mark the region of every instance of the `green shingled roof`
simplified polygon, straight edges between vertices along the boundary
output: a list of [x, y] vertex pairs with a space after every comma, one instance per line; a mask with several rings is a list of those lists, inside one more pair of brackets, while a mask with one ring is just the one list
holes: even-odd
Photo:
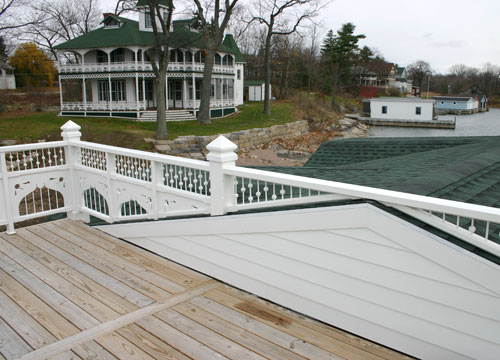
[[303, 167], [282, 167], [266, 168], [274, 171], [323, 179], [424, 195], [500, 208], [500, 137], [434, 137], [430, 138], [374, 138], [338, 140], [324, 143]]
[[[112, 47], [143, 46], [149, 46], [154, 44], [154, 36], [153, 32], [143, 31], [139, 31], [139, 22], [127, 18], [112, 16], [117, 19], [122, 23], [120, 27], [112, 28], [108, 28], [102, 27], [79, 37], [58, 45], [54, 48], [61, 50], [88, 49]], [[205, 48], [205, 43], [200, 33], [188, 30], [184, 25], [194, 20], [186, 20], [174, 21], [174, 30], [170, 34], [170, 47], [175, 48], [192, 48], [201, 49]], [[232, 35], [227, 35], [222, 44], [219, 50], [222, 52], [234, 54], [236, 58], [236, 62], [244, 62], [244, 59], [236, 44]]]
[[[149, 5], [147, 0], [139, 0], [136, 5], [136, 7], [144, 6], [148, 6]], [[159, 0], [158, 2], [160, 5], [169, 6], [169, 4], [168, 0]]]

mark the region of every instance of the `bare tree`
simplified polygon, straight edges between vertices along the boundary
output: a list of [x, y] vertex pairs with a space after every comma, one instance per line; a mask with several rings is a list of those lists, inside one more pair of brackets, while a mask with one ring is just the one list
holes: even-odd
[[24, 10], [25, 6], [29, 4], [29, 1], [25, 0], [0, 0], [0, 31], [3, 32], [16, 29], [22, 28], [34, 23], [35, 22], [39, 22], [40, 18], [35, 19], [26, 15], [26, 13]]
[[[166, 120], [166, 80], [169, 61], [169, 38], [174, 8], [173, 0], [147, 0], [147, 4], [152, 21], [151, 20], [154, 36], [154, 44], [147, 51], [155, 76], [155, 82], [157, 102], [157, 120], [156, 135], [157, 139], [168, 139]], [[165, 5], [166, 2], [167, 6], [166, 13], [159, 4]]]
[[137, 0], [118, 0], [115, 7], [114, 14], [116, 15], [120, 15], [127, 12], [134, 11], [137, 3]]
[[[69, 0], [41, 0], [43, 1], [31, 3], [31, 16], [33, 20], [32, 24], [26, 28], [22, 35], [29, 37], [26, 40], [34, 41], [37, 45], [48, 50], [56, 59], [57, 55], [54, 46], [64, 41], [68, 41], [85, 34], [97, 28], [100, 25], [101, 15], [97, 0], [83, 0], [76, 2]], [[34, 21], [42, 17], [44, 21]]]
[[272, 40], [275, 35], [289, 35], [297, 31], [302, 22], [317, 15], [321, 4], [319, 0], [261, 0], [258, 4], [252, 17], [252, 21], [256, 21], [266, 27], [267, 32], [265, 40], [264, 55], [264, 62], [265, 66], [264, 71], [265, 88], [264, 113], [270, 115], [270, 94], [271, 70], [271, 52]]
[[224, 0], [223, 7], [220, 0], [202, 2], [201, 0], [194, 0], [196, 8], [195, 14], [200, 23], [202, 34], [205, 44], [205, 57], [203, 78], [200, 105], [198, 115], [198, 123], [205, 124], [210, 124], [210, 109], [211, 83], [214, 61], [214, 56], [221, 45], [223, 40], [225, 30], [233, 13], [238, 0]]
[[417, 84], [420, 89], [420, 93], [423, 80], [426, 76], [430, 76], [433, 72], [431, 67], [429, 63], [422, 60], [420, 60], [411, 64], [407, 67], [407, 71], [409, 75]]

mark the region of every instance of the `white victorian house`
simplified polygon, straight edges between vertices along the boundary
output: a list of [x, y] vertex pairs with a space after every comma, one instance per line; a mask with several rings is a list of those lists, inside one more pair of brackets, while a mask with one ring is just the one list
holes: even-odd
[[[105, 14], [102, 27], [77, 38], [71, 40], [57, 46], [61, 95], [61, 116], [100, 116], [142, 118], [152, 118], [157, 102], [155, 91], [154, 74], [147, 51], [154, 43], [154, 34], [146, 2], [141, 0], [136, 4], [140, 15], [138, 21], [109, 14]], [[179, 114], [194, 117], [199, 106], [204, 65], [204, 42], [195, 19], [173, 21], [170, 36], [170, 58], [165, 92], [167, 96], [167, 117], [171, 119]], [[243, 104], [243, 69], [245, 61], [232, 35], [226, 34], [222, 44], [216, 55], [212, 79], [211, 117], [221, 117], [235, 112], [237, 106]]]

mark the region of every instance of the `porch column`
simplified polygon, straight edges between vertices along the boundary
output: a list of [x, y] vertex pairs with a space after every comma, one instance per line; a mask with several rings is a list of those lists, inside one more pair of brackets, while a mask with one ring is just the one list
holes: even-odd
[[192, 99], [193, 99], [192, 106], [193, 109], [196, 109], [196, 80], [195, 75], [193, 72], [192, 79], [192, 85], [193, 90]]
[[86, 79], [84, 74], [82, 79], [83, 83], [82, 89], [83, 93], [83, 101], [84, 113], [86, 117], [87, 107], [86, 89]]
[[112, 94], [111, 79], [111, 75], [110, 71], [111, 71], [110, 53], [107, 53], [108, 63], [108, 88], [109, 86], [108, 95], [108, 103], [110, 116], [112, 116]]
[[62, 87], [61, 72], [61, 65], [59, 55], [59, 53], [57, 53], [58, 72], [59, 91], [60, 93], [60, 106], [62, 112], [63, 110], [63, 96]]
[[59, 74], [58, 78], [59, 82], [60, 101], [61, 111], [63, 111], [63, 100], [62, 83], [61, 77]]
[[[169, 102], [168, 85], [168, 76], [166, 76], [165, 89], [165, 94], [166, 110], [170, 109], [169, 108]], [[174, 93], [174, 97], [173, 101], [175, 101], [175, 95]], [[174, 106], [175, 108], [175, 103]]]
[[187, 80], [185, 77], [183, 80], [183, 94], [182, 99], [183, 105], [183, 109], [186, 109], [186, 105], [187, 89]]
[[145, 82], [145, 78], [143, 75], [142, 79], [143, 95], [143, 105], [145, 110], [147, 109], [146, 102], [146, 93]]
[[84, 53], [81, 54], [82, 58], [82, 78], [83, 84], [82, 89], [83, 93], [82, 96], [84, 111], [84, 115], [86, 116], [87, 109], [86, 92], [86, 86], [85, 67], [85, 57]]
[[138, 119], [140, 115], [139, 113], [140, 109], [139, 96], [139, 87], [138, 83], [139, 79], [138, 74], [138, 54], [139, 50], [138, 49], [135, 53], [135, 80], [136, 100], [136, 105], [137, 115]]

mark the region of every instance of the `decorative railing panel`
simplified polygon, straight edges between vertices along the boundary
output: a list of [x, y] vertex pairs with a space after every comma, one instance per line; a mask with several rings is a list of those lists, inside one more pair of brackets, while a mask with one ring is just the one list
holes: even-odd
[[85, 103], [81, 102], [63, 102], [61, 108], [62, 111], [85, 111], [89, 112], [96, 111], [130, 111], [145, 110], [146, 108], [143, 102], [142, 101], [138, 102], [103, 102], [99, 103], [89, 102]]
[[[151, 63], [146, 62], [115, 62], [111, 63], [96, 63], [74, 64], [70, 64], [60, 65], [59, 70], [61, 74], [78, 73], [96, 73], [119, 72], [128, 72], [132, 71], [149, 72], [153, 71]], [[186, 63], [170, 62], [168, 68], [168, 72], [203, 72], [204, 68], [204, 64], [192, 63]], [[213, 72], [219, 74], [235, 74], [234, 65], [214, 65]]]
[[44, 146], [39, 148], [21, 148], [20, 150], [8, 151], [4, 153], [7, 164], [7, 172], [22, 172], [28, 170], [42, 169], [44, 168], [60, 166], [66, 164], [64, 146], [51, 146], [49, 147]]
[[83, 166], [103, 171], [107, 171], [107, 165], [106, 154], [105, 152], [91, 149], [81, 148], [80, 151], [80, 162]]
[[116, 173], [124, 176], [148, 182], [151, 182], [151, 161], [135, 157], [126, 156], [120, 155], [116, 155]]
[[190, 192], [206, 196], [210, 196], [210, 175], [209, 171], [171, 164], [165, 164], [163, 167], [163, 184], [168, 187]]

